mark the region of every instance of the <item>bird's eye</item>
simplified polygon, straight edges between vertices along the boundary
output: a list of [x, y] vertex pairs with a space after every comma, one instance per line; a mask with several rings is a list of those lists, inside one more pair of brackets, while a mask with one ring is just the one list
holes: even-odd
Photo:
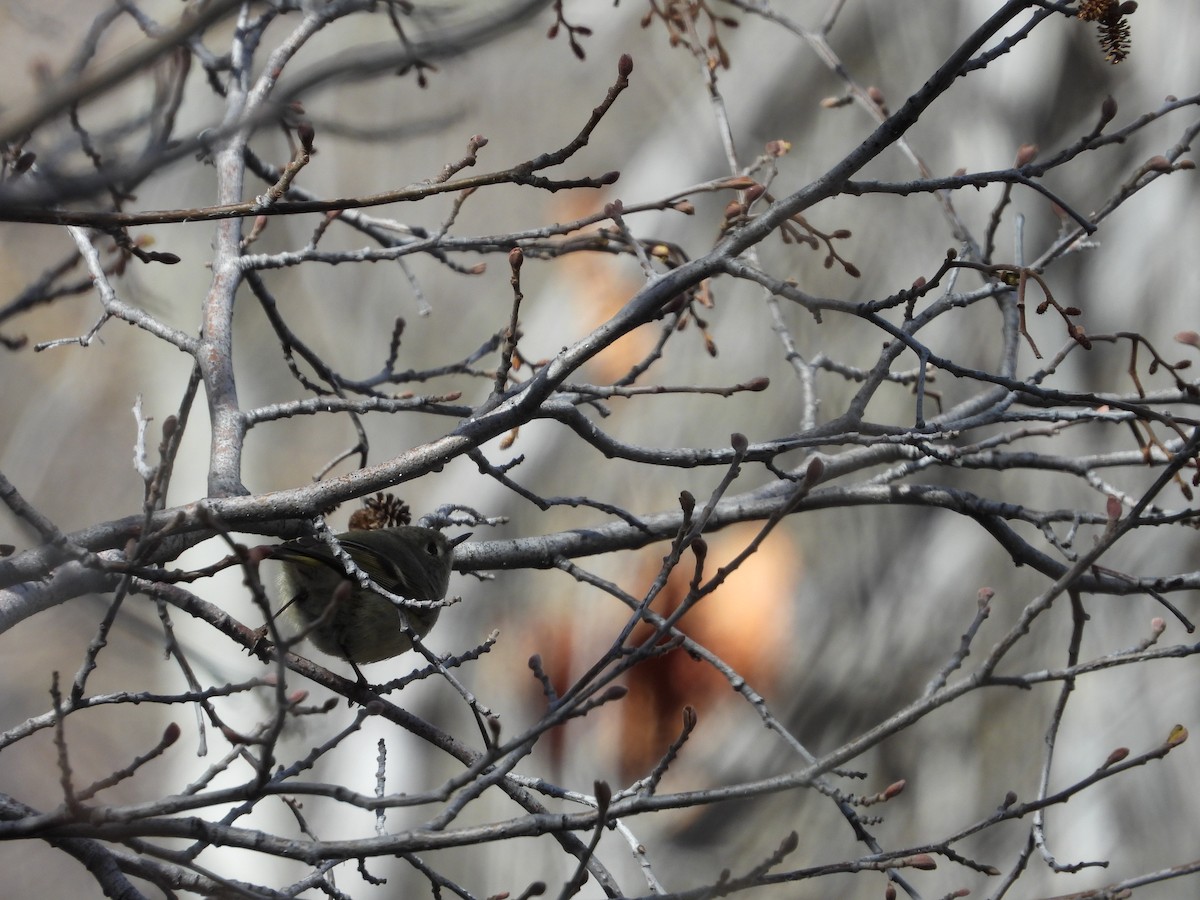
[[426, 553], [435, 557], [439, 555], [439, 549], [437, 543], [431, 539], [425, 546]]

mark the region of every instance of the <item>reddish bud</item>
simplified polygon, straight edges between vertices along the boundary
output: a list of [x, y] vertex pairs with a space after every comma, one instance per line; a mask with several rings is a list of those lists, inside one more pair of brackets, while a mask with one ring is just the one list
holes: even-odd
[[315, 129], [310, 122], [306, 121], [297, 126], [296, 133], [305, 152], [311, 156], [314, 152]]
[[618, 63], [618, 74], [623, 78], [628, 78], [633, 70], [633, 62], [632, 57], [628, 54], [622, 54]]
[[162, 744], [165, 746], [169, 746], [175, 743], [179, 738], [181, 734], [180, 726], [176, 723], [172, 722], [166, 728], [163, 733]]
[[805, 474], [804, 482], [808, 485], [813, 485], [823, 476], [825, 466], [823, 460], [819, 457], [814, 457], [808, 465]]
[[1029, 164], [1035, 159], [1039, 151], [1037, 144], [1027, 143], [1020, 146], [1017, 152], [1015, 162], [1015, 166], [1019, 168]]
[[694, 510], [695, 506], [695, 497], [688, 491], [685, 490], [680, 492], [679, 499], [680, 506], [682, 511], [686, 517], [690, 516]]
[[612, 791], [608, 783], [602, 780], [594, 780], [594, 793], [599, 809], [606, 809], [611, 802], [612, 796]]
[[1101, 768], [1107, 768], [1127, 758], [1130, 752], [1128, 748], [1120, 747], [1115, 749], [1109, 754]]
[[223, 735], [231, 744], [240, 745], [250, 744], [250, 740], [228, 726], [223, 725], [220, 729]]
[[508, 253], [508, 261], [511, 268], [514, 272], [519, 271], [523, 262], [523, 252], [519, 247], [515, 247]]
[[795, 852], [799, 845], [798, 832], [792, 831], [784, 838], [779, 847], [779, 853], [782, 855], [787, 855]]
[[1118, 109], [1118, 105], [1113, 97], [1109, 94], [1101, 104], [1101, 111], [1100, 120], [1098, 124], [1098, 129], [1102, 128], [1116, 116]]

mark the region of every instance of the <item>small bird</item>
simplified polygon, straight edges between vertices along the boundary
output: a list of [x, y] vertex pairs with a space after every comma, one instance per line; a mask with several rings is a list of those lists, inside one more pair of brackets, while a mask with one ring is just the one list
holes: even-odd
[[[428, 634], [439, 616], [440, 607], [401, 609], [385, 596], [350, 579], [328, 545], [314, 538], [303, 538], [277, 546], [270, 555], [284, 564], [278, 581], [286, 619], [299, 628], [317, 649], [350, 662], [361, 679], [357, 666], [394, 657], [412, 649], [412, 641], [402, 628], [404, 621], [420, 638]], [[471, 535], [467, 534], [451, 539], [431, 528], [406, 525], [372, 530], [354, 530], [336, 535], [338, 543], [370, 578], [387, 591], [409, 600], [438, 601], [446, 596], [455, 547]]]

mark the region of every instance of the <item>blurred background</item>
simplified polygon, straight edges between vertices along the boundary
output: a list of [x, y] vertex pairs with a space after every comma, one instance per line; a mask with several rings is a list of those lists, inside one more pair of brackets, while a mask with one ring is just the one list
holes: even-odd
[[[567, 20], [592, 28], [578, 60], [548, 11], [471, 53], [439, 61], [423, 90], [412, 75], [328, 86], [301, 97], [319, 150], [298, 183], [321, 198], [372, 194], [433, 178], [480, 133], [489, 141], [472, 173], [501, 169], [568, 143], [613, 82], [620, 53], [634, 58], [632, 84], [561, 176], [622, 174], [606, 192], [486, 188], [462, 204], [452, 234], [501, 234], [589, 215], [617, 197], [628, 207], [731, 173], [700, 63], [631, 0], [618, 5], [566, 2]], [[997, 592], [971, 661], [985, 652], [1047, 580], [1012, 563], [981, 528], [950, 513], [873, 505], [791, 517], [712, 599], [688, 616], [687, 632], [737, 669], [814, 755], [830, 751], [913, 700], [954, 651], [985, 586]], [[0, 354], [0, 469], [38, 509], [67, 531], [141, 510], [141, 483], [132, 465], [135, 398], [158, 423], [177, 410], [191, 359], [136, 329], [110, 321], [92, 345]], [[1107, 94], [1119, 103], [1114, 128], [1200, 86], [1192, 39], [1200, 12], [1191, 5], [1144, 4], [1131, 18], [1132, 55], [1118, 67], [1105, 62], [1092, 25], [1054, 18], [1014, 50], [953, 87], [906, 136], [935, 175], [1006, 168], [1026, 142], [1050, 155], [1092, 129]], [[460, 255], [455, 262], [488, 267], [472, 277], [420, 255], [377, 265], [290, 267], [265, 276], [291, 326], [334, 367], [366, 378], [382, 364], [395, 317], [407, 322], [397, 368], [427, 369], [466, 356], [507, 324], [511, 298], [504, 256]], [[588, 793], [597, 778], [622, 788], [646, 773], [678, 732], [684, 705], [696, 707], [700, 725], [661, 790], [697, 789], [789, 772], [803, 765], [711, 669], [679, 652], [635, 671], [628, 699], [550, 734], [519, 770]], [[990, 814], [1011, 789], [1024, 801], [1035, 794], [1055, 685], [972, 694], [852, 762], [866, 777], [838, 785], [868, 795], [904, 778], [906, 793], [880, 808], [874, 833], [885, 848], [926, 844]], [[801, 393], [760, 294], [720, 279], [707, 318], [715, 357], [696, 328], [675, 336], [648, 383], [729, 385], [766, 375], [769, 390], [727, 398], [686, 394], [612, 401], [602, 429], [628, 443], [658, 447], [727, 447], [731, 431], [765, 441], [800, 429]], [[458, 654], [499, 630], [498, 645], [462, 676], [514, 734], [539, 717], [545, 701], [525, 662], [535, 653], [561, 688], [605, 650], [627, 617], [623, 606], [555, 570], [454, 577], [462, 603], [445, 611], [430, 646]], [[1046, 275], [1059, 302], [1081, 307], [1088, 332], [1138, 331], [1169, 356], [1185, 357], [1172, 335], [1196, 327], [1197, 182], [1186, 172], [1157, 182], [1103, 223], [1092, 248], [1059, 261]], [[741, 164], [748, 165], [771, 139], [791, 142], [770, 191], [780, 198], [820, 176], [875, 128], [861, 107], [821, 108], [847, 86], [795, 33], [724, 3], [711, 3], [741, 26], [717, 28], [731, 65], [716, 74]], [[1061, 862], [1107, 859], [1109, 866], [1056, 876], [1035, 856], [1011, 897], [1081, 891], [1192, 859], [1199, 822], [1194, 745], [1106, 783], [1047, 813], [1053, 851]], [[866, 856], [831, 802], [814, 791], [789, 791], [770, 798], [646, 816], [629, 823], [668, 890], [681, 891], [751, 869], [794, 830], [801, 838], [785, 869]], [[764, 267], [819, 297], [883, 298], [934, 272], [955, 239], [932, 197], [870, 196], [824, 202], [805, 214], [815, 228], [853, 232], [838, 248], [863, 274], [855, 280], [811, 250], [768, 240], [759, 248]], [[1116, 746], [1145, 751], [1197, 718], [1196, 659], [1114, 669], [1081, 679], [1064, 722], [1051, 783], [1062, 787], [1096, 769]], [[981, 0], [871, 0], [844, 4], [828, 42], [850, 75], [897, 108], [1000, 3]], [[642, 514], [674, 509], [681, 489], [706, 499], [724, 471], [654, 468], [605, 459], [564, 427], [543, 421], [524, 427], [511, 447], [485, 446], [493, 464], [525, 456], [510, 475], [541, 495], [586, 495]], [[615, 313], [643, 283], [634, 259], [581, 254], [524, 265], [521, 356], [547, 358]], [[118, 707], [73, 716], [66, 726], [81, 784], [127, 763], [176, 720], [186, 736], [171, 754], [104, 796], [116, 804], [180, 788], [225, 751], [194, 759], [195, 727], [180, 708]], [[33, 617], [0, 637], [0, 731], [48, 710], [52, 672], [69, 681], [107, 606], [105, 597], [83, 597]], [[4, 108], [30, 101], [40, 68], [57, 69], [107, 3], [9, 0], [0, 5], [0, 48], [10, 63]], [[419, 514], [456, 502], [508, 521], [474, 540], [521, 537], [606, 524], [602, 512], [561, 506], [546, 513], [483, 476], [466, 459], [396, 492]], [[131, 264], [117, 287], [125, 299], [194, 334], [210, 278], [212, 224], [135, 228], [183, 261], [174, 266]], [[348, 421], [325, 415], [256, 427], [247, 439], [243, 482], [255, 493], [304, 485], [355, 438]], [[521, 891], [534, 878], [556, 887], [572, 869], [552, 840], [544, 838], [429, 855], [428, 862], [480, 895]], [[456, 773], [457, 764], [381, 722], [327, 756], [317, 774], [369, 793], [374, 783], [376, 740], [387, 740], [394, 791], [419, 791]], [[1185, 109], [1047, 178], [1047, 184], [1088, 214], [1145, 160], [1175, 145], [1196, 114]], [[127, 599], [91, 691], [181, 689], [151, 603]], [[257, 304], [243, 291], [234, 339], [240, 403], [246, 408], [303, 397]], [[1103, 497], [1077, 481], [1019, 471], [936, 473], [929, 478], [1038, 508], [1103, 509]], [[17, 841], [0, 848], [8, 897], [95, 895], [88, 873], [50, 848]], [[62, 228], [0, 225], [0, 298], [13, 298], [72, 251]], [[883, 338], [863, 324], [783, 309], [799, 352], [868, 367]], [[47, 810], [62, 799], [48, 730], [0, 756], [0, 790]], [[1162, 610], [1146, 597], [1091, 597], [1085, 658], [1140, 642]], [[692, 258], [713, 246], [728, 193], [694, 195], [695, 216], [654, 212], [629, 218], [634, 234], [676, 243]], [[1135, 574], [1195, 570], [1195, 534], [1161, 529], [1120, 544], [1105, 564]], [[131, 210], [201, 206], [214, 202], [214, 169], [187, 158], [139, 187]], [[36, 342], [86, 333], [100, 309], [88, 292], [0, 322], [0, 332]], [[262, 675], [262, 667], [203, 626], [176, 614], [174, 626], [206, 681], [218, 684]], [[1000, 320], [989, 304], [932, 330], [930, 345], [962, 362], [994, 366]], [[1127, 346], [1100, 345], [1071, 357], [1055, 381], [1063, 389], [1130, 392]], [[345, 18], [305, 47], [287, 70], [290, 76], [391, 36], [381, 13]], [[373, 464], [437, 437], [457, 423], [428, 413], [367, 417]], [[204, 497], [209, 434], [198, 402], [175, 473], [171, 505]], [[1009, 664], [1013, 673], [1066, 664], [1066, 605], [1049, 614]], [[638, 597], [655, 578], [666, 546], [579, 562]], [[474, 726], [446, 684], [425, 681], [404, 693], [404, 706], [469, 740]], [[758, 890], [754, 897], [882, 897], [885, 879], [869, 872]], [[1028, 837], [1028, 823], [1007, 823], [961, 843], [959, 852], [1007, 872]], [[429, 884], [402, 861], [371, 867], [388, 885], [370, 888], [346, 865], [338, 883], [350, 896], [424, 896]], [[1012, 206], [1026, 216], [1024, 258], [1031, 261], [1054, 239], [1060, 221], [1040, 194], [1016, 189]], [[607, 384], [652, 349], [654, 326], [633, 333], [593, 361], [584, 377]], [[325, 839], [371, 835], [374, 817], [313, 799], [304, 814]], [[244, 853], [206, 853], [209, 868], [270, 885], [305, 872]], [[916, 881], [929, 898], [962, 888], [987, 897], [998, 880], [944, 862]], [[252, 627], [262, 623], [235, 571], [192, 587]], [[182, 133], [219, 122], [222, 103], [194, 70], [179, 118]], [[273, 219], [253, 252], [303, 248], [321, 216]], [[419, 3], [414, 35], [444, 28], [503, 5]], [[433, 231], [452, 213], [450, 195], [372, 212]], [[1127, 431], [1078, 429], [1033, 449], [1135, 447]], [[631, 891], [648, 892], [624, 841], [606, 834], [599, 854]], [[999, 188], [955, 194], [961, 218], [981, 238]], [[855, 387], [826, 372], [817, 376], [822, 422], [839, 414]], [[873, 421], [911, 422], [913, 395], [896, 386], [871, 405]], [[491, 382], [456, 377], [412, 388], [482, 402]], [[918, 177], [908, 160], [892, 149], [858, 177], [902, 181]], [[96, 124], [118, 104], [148, 104], [151, 85], [134, 82], [84, 113]], [[713, 566], [738, 554], [757, 530], [745, 525], [711, 537]], [[774, 5], [804, 27], [817, 27], [832, 4], [802, 0]], [[501, 820], [518, 812], [501, 796], [473, 806], [460, 824]], [[128, 19], [107, 33], [97, 58], [113, 57], [141, 38]], [[275, 166], [290, 157], [283, 131], [266, 128], [253, 144]], [[26, 549], [35, 537], [6, 509], [0, 509], [0, 542]], [[298, 756], [337, 724], [316, 719], [284, 742]], [[1030, 331], [1047, 354], [1064, 342], [1061, 322], [1037, 318]], [[1196, 879], [1148, 887], [1138, 897], [1190, 897]], [[230, 703], [231, 719], [255, 722], [271, 698]], [[226, 552], [213, 541], [188, 552], [180, 565], [210, 564]], [[333, 226], [324, 249], [363, 247], [364, 236]], [[382, 682], [417, 665], [407, 655], [367, 670]], [[287, 830], [293, 813], [282, 807], [246, 824]], [[390, 831], [422, 823], [430, 809], [389, 814]], [[939, 376], [947, 407], [976, 389]], [[176, 20], [179, 2], [140, 3], [161, 22]], [[735, 491], [770, 482], [769, 472], [747, 465]], [[1011, 216], [999, 232], [997, 258], [1014, 259]], [[273, 48], [298, 21], [282, 15], [263, 40]], [[214, 53], [228, 48], [228, 24], [205, 36]], [[1174, 597], [1186, 614], [1200, 616], [1193, 596]], [[1172, 619], [1164, 642], [1189, 640]], [[344, 528], [349, 504], [330, 518]]]

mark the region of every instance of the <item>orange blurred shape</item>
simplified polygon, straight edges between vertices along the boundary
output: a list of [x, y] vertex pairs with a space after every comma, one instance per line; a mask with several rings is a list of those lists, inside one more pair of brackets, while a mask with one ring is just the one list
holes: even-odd
[[[755, 691], [770, 699], [792, 662], [793, 597], [803, 566], [796, 547], [784, 530], [777, 530], [711, 594], [700, 599], [679, 621], [678, 629], [722, 660]], [[741, 702], [727, 677], [707, 661], [699, 660], [680, 648], [638, 664], [625, 680], [630, 694], [618, 705], [620, 764], [624, 777], [639, 777], [652, 767], [679, 732], [683, 707], [690, 705], [697, 710], [701, 729], [715, 727], [716, 711], [727, 702]], [[702, 584], [741, 552], [760, 530], [758, 523], [745, 523], [711, 535]], [[661, 615], [668, 615], [686, 601], [695, 563], [689, 553], [674, 570], [652, 608]], [[661, 546], [645, 556], [642, 583], [649, 585], [659, 573]], [[652, 627], [644, 622], [638, 625], [629, 643], [634, 646], [652, 634]]]
[[[570, 286], [570, 294], [576, 307], [580, 325], [585, 332], [589, 332], [612, 317], [640, 290], [644, 283], [636, 263], [629, 254], [616, 255], [605, 252], [578, 252], [568, 254], [557, 263], [560, 272]], [[649, 353], [654, 345], [656, 334], [652, 327], [643, 326], [609, 345], [587, 364], [588, 375], [598, 383], [605, 383], [620, 378]], [[565, 197], [557, 198], [551, 212], [558, 221], [574, 221], [603, 209], [607, 200], [595, 193], [567, 192]], [[602, 228], [612, 231], [614, 227], [611, 221], [605, 221], [574, 233], [571, 237], [595, 232]]]

